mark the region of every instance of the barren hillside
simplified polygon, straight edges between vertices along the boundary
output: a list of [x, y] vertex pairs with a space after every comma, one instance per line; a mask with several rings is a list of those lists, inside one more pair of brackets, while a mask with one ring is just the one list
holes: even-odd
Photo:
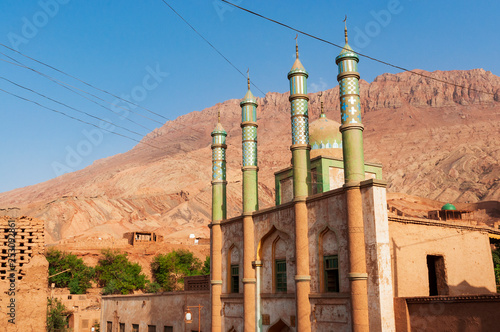
[[[98, 161], [83, 170], [61, 176], [50, 181], [0, 194], [0, 213], [10, 215], [27, 215], [46, 220], [47, 243], [70, 238], [121, 237], [123, 232], [141, 229], [155, 229], [169, 240], [185, 239], [191, 232], [207, 237], [211, 202], [210, 133], [216, 123], [216, 109], [220, 108], [223, 125], [228, 133], [228, 214], [233, 217], [241, 211], [241, 137], [239, 100], [229, 100], [199, 112], [192, 112], [167, 123], [143, 138], [160, 149], [140, 144], [128, 152]], [[389, 182], [389, 191], [410, 194], [444, 202], [476, 202], [486, 200], [500, 200], [500, 150], [498, 142], [500, 130], [500, 78], [481, 69], [467, 71], [434, 72], [429, 74], [441, 79], [490, 93], [484, 94], [447, 85], [408, 73], [380, 75], [370, 84], [361, 80], [361, 96], [364, 110], [365, 140], [365, 160], [383, 163], [384, 176]], [[291, 137], [288, 93], [268, 93], [264, 98], [258, 98], [260, 208], [272, 206], [274, 200], [274, 172], [289, 165]], [[327, 117], [340, 122], [338, 87], [323, 92]], [[319, 117], [319, 94], [310, 94], [310, 122]]]

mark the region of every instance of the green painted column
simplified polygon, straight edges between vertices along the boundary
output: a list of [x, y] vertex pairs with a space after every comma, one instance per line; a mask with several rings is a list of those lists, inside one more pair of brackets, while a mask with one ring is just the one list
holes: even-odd
[[290, 95], [289, 99], [291, 104], [292, 143], [291, 149], [292, 151], [293, 177], [293, 185], [294, 197], [306, 197], [310, 195], [311, 191], [310, 156], [309, 133], [308, 110], [307, 82], [308, 74], [299, 59], [298, 48], [296, 45], [296, 60], [288, 74], [288, 78], [290, 82]]
[[241, 125], [242, 131], [242, 157], [243, 187], [243, 212], [252, 212], [258, 210], [258, 183], [257, 146], [257, 129], [256, 114], [257, 102], [250, 89], [250, 79], [248, 78], [247, 82], [248, 86], [248, 90], [240, 104], [242, 111], [242, 121]]
[[363, 144], [363, 126], [361, 116], [361, 108], [359, 92], [359, 78], [358, 67], [359, 57], [347, 43], [347, 31], [346, 34], [346, 43], [340, 54], [336, 58], [336, 63], [338, 66], [338, 74], [337, 79], [339, 83], [340, 102], [341, 112], [341, 125], [340, 130], [342, 134], [345, 181], [347, 183], [351, 181], [360, 181], [365, 180]]
[[226, 138], [227, 134], [220, 122], [220, 114], [219, 116], [218, 122], [211, 135], [212, 137], [212, 143], [211, 147], [212, 151], [212, 221], [218, 221], [226, 219], [226, 187], [227, 183], [226, 178], [226, 151], [227, 147], [226, 142]]

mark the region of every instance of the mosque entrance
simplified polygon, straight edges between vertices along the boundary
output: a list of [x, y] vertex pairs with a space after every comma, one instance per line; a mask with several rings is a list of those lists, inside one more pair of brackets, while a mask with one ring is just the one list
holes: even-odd
[[291, 330], [288, 325], [286, 325], [281, 319], [273, 325], [268, 329], [268, 332], [290, 332]]

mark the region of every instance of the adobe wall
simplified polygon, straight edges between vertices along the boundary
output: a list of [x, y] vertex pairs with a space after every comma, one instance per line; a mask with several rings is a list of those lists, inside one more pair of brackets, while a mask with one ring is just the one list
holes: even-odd
[[436, 332], [451, 331], [465, 331], [476, 332], [485, 331], [498, 331], [498, 314], [500, 311], [500, 295], [480, 295], [478, 296], [442, 297], [396, 298], [398, 314], [398, 332], [422, 331]]
[[6, 332], [45, 331], [48, 288], [48, 263], [43, 254], [44, 250], [44, 225], [43, 221], [26, 217], [14, 218], [0, 217], [0, 244], [1, 248], [0, 263], [0, 332]]
[[139, 324], [139, 331], [148, 331], [148, 325], [155, 325], [158, 332], [163, 330], [164, 326], [172, 326], [174, 331], [198, 330], [198, 308], [191, 308], [193, 321], [189, 324], [184, 323], [184, 313], [188, 306], [204, 306], [201, 310], [201, 331], [210, 331], [211, 324], [210, 305], [210, 294], [208, 291], [202, 292], [197, 292], [176, 292], [136, 295], [111, 295], [102, 297], [101, 310], [101, 331], [106, 331], [107, 322], [111, 322], [113, 331], [118, 331], [119, 323], [125, 323], [125, 331], [130, 332], [132, 328], [132, 324]]
[[484, 294], [496, 291], [490, 244], [489, 243], [488, 233], [470, 228], [430, 221], [405, 218], [389, 217], [389, 224], [392, 267], [394, 283], [394, 297], [429, 296], [429, 286], [427, 262], [427, 255], [440, 255], [444, 257], [446, 279], [449, 287], [449, 295], [478, 294]]
[[99, 323], [100, 319], [100, 315], [101, 297], [100, 293], [101, 289], [97, 288], [89, 289], [87, 294], [70, 294], [69, 288], [53, 288], [51, 292], [50, 296], [59, 299], [63, 305], [65, 305], [66, 309], [73, 313], [69, 316], [69, 326], [72, 330], [72, 332], [91, 332], [92, 327], [96, 322]]

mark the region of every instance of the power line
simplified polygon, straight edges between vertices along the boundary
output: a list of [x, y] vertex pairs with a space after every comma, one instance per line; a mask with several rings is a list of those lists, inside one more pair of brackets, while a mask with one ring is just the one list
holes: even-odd
[[[244, 77], [247, 78], [247, 75], [246, 75], [241, 71], [225, 56], [209, 41], [200, 33], [186, 20], [170, 5], [164, 0], [161, 1], [167, 6], [178, 16], [197, 34], [212, 48], [227, 62], [237, 71]], [[263, 96], [267, 95], [252, 81], [251, 80], [251, 84], [262, 93]]]
[[122, 134], [114, 132], [105, 128], [100, 127], [96, 125], [86, 121], [67, 114], [63, 112], [54, 109], [43, 105], [37, 102], [27, 98], [25, 98], [0, 88], [0, 92], [1, 91], [8, 94], [25, 101], [38, 105], [38, 106], [48, 110], [62, 115], [77, 121], [87, 124], [115, 135], [120, 136], [139, 143], [144, 144], [157, 149], [162, 150], [162, 149], [156, 146], [150, 144], [146, 142], [140, 141], [138, 140]]
[[[394, 68], [402, 70], [416, 75], [450, 85], [468, 90], [491, 95], [496, 95], [493, 93], [484, 91], [460, 85], [455, 83], [440, 79], [421, 73], [378, 59], [355, 51], [351, 51], [358, 55], [366, 58]], [[232, 3], [226, 0], [220, 0], [223, 2], [247, 12], [251, 14], [269, 21], [282, 26], [299, 33], [312, 38], [331, 45], [339, 48], [343, 49], [344, 47], [324, 39], [292, 27], [288, 25], [255, 12], [239, 6]]]
[[[50, 80], [59, 85], [80, 96], [94, 103], [111, 112], [115, 114], [120, 115], [119, 113], [77, 92], [72, 89], [76, 89], [86, 94], [90, 95], [93, 97], [103, 101], [113, 106], [113, 104], [91, 93], [85, 91], [69, 84], [63, 81], [57, 79], [45, 74], [25, 65], [5, 54], [1, 52], [0, 53], [9, 58], [19, 63], [18, 64], [2, 59], [0, 61], [1, 61], [23, 68], [30, 70]], [[153, 130], [131, 119], [124, 117], [124, 119], [137, 125], [149, 131]], [[119, 106], [117, 106], [127, 111], [138, 114], [130, 110]], [[162, 123], [155, 120], [155, 122]]]
[[43, 62], [33, 58], [7, 46], [1, 43], [0, 44], [0, 45], [25, 57], [29, 59], [45, 66], [63, 74], [79, 81], [90, 87], [119, 99], [126, 102], [130, 104], [138, 107], [151, 113], [170, 121], [170, 119], [164, 116], [132, 102], [116, 95], [103, 89], [97, 87], [78, 78], [65, 72], [54, 67]]
[[75, 108], [64, 103], [60, 102], [26, 87], [12, 81], [6, 78], [0, 76], [0, 79], [2, 79], [16, 86], [36, 94], [44, 98], [61, 105], [71, 109], [75, 111], [96, 119], [110, 124], [127, 131], [142, 137], [144, 135], [131, 130], [109, 121], [98, 117], [88, 113], [84, 111], [81, 111]]

